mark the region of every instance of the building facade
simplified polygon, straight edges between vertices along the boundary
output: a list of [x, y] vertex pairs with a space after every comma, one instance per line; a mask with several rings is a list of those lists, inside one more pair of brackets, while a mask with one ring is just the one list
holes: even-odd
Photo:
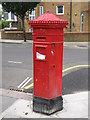
[[28, 18], [29, 19], [25, 20], [26, 31], [28, 31], [32, 32], [32, 28], [29, 29], [28, 20], [32, 20], [36, 18], [40, 15], [41, 15], [47, 11], [49, 11], [49, 12], [54, 14], [60, 18], [66, 20], [68, 20], [68, 24], [66, 28], [64, 30], [69, 32], [71, 28], [72, 33], [73, 32], [88, 32], [89, 18], [90, 12], [89, 10], [90, 6], [90, 2], [72, 2], [70, 5], [70, 2], [42, 2], [38, 4], [34, 11], [32, 11], [31, 15], [29, 12]]
[[2, 20], [8, 21], [9, 23], [9, 28], [6, 29], [11, 29], [12, 28], [17, 29], [17, 18], [13, 13], [9, 12], [4, 12], [2, 16]]

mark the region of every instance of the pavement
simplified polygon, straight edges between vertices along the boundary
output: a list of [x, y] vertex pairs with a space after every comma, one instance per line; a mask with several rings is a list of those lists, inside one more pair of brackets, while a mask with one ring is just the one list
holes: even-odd
[[[86, 49], [89, 47], [89, 42], [64, 42], [64, 46], [67, 47], [72, 47], [70, 48], [74, 47], [76, 48], [80, 48], [83, 49], [81, 48]], [[1, 38], [0, 43], [11, 43], [20, 44], [31, 43], [32, 45], [33, 41], [34, 40], [27, 40], [27, 42], [25, 42], [22, 40], [12, 40], [6, 39], [2, 39]]]
[[5, 96], [10, 99], [14, 98], [18, 98], [17, 99], [10, 107], [5, 110], [6, 111], [1, 112], [0, 119], [5, 118], [88, 118], [88, 92], [86, 91], [73, 94], [65, 95], [63, 95], [63, 102], [64, 102], [63, 106], [64, 106], [63, 110], [60, 111], [48, 116], [49, 115], [45, 115], [40, 113], [33, 112], [33, 95], [29, 93], [25, 94], [27, 93], [19, 92], [17, 94], [17, 91], [12, 91], [8, 90], [0, 89], [0, 93], [1, 97], [3, 93], [3, 96]]
[[2, 39], [1, 38], [0, 43], [11, 43], [20, 44], [29, 43], [33, 43], [33, 40], [27, 40], [25, 43], [24, 40], [12, 40], [6, 39]]

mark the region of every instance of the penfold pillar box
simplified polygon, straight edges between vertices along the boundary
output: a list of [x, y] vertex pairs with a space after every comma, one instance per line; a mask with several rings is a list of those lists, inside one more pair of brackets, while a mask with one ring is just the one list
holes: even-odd
[[52, 14], [48, 12], [45, 13], [34, 20], [29, 21], [30, 26], [33, 28], [33, 79], [34, 85], [33, 92], [33, 111], [46, 114], [49, 115], [53, 113], [63, 109], [63, 105], [62, 90], [62, 73], [63, 55], [63, 28], [65, 28], [68, 23], [66, 20], [63, 20]]

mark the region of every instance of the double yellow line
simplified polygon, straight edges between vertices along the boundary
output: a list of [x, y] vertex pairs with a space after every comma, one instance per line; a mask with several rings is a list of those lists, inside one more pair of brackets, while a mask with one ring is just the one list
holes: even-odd
[[28, 89], [32, 87], [33, 87], [33, 83], [31, 83], [31, 84], [25, 87], [24, 90]]
[[[85, 68], [90, 67], [90, 65], [78, 65], [74, 66], [67, 68], [62, 71], [63, 73], [73, 69], [79, 68], [83, 68], [84, 67]], [[33, 83], [31, 83], [31, 84], [27, 86], [22, 90], [26, 90], [32, 87], [33, 87]]]
[[65, 69], [61, 72], [65, 72], [73, 69], [80, 68], [85, 67], [83, 68], [87, 67], [85, 68], [90, 67], [90, 65], [75, 65], [77, 66], [73, 66]]

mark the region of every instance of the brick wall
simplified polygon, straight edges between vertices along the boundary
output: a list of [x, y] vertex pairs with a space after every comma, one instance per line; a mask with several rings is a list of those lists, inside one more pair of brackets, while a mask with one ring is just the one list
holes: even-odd
[[29, 32], [30, 25], [28, 24], [29, 20], [30, 19], [26, 19], [24, 20], [25, 26], [26, 33], [27, 32]]
[[90, 31], [89, 33], [87, 32], [70, 32], [72, 33], [68, 32], [65, 32], [64, 35], [64, 41], [67, 42], [86, 42], [90, 41], [89, 37], [90, 35]]
[[[79, 33], [81, 32], [70, 32], [72, 33], [68, 32], [65, 32], [64, 35], [64, 41], [71, 42], [85, 42], [90, 41], [89, 37], [90, 35], [90, 31], [89, 33], [87, 32]], [[2, 39], [8, 39], [19, 40], [23, 40], [23, 32], [21, 31], [2, 31], [1, 35]], [[27, 31], [26, 36], [27, 40], [32, 40], [33, 38], [32, 33], [28, 32]]]
[[[57, 15], [59, 18], [68, 20], [67, 30], [66, 28], [65, 31], [69, 31], [70, 29], [70, 2], [41, 2], [40, 4], [39, 3], [35, 9], [35, 15], [36, 19], [40, 14], [38, 13], [40, 13], [39, 8], [39, 6], [42, 5], [44, 9], [44, 13], [48, 10], [50, 12], [56, 15], [56, 6], [59, 5], [64, 5], [64, 15]], [[88, 8], [88, 2], [72, 2], [72, 32], [80, 32], [81, 20], [81, 11], [83, 11], [83, 10]], [[84, 16], [83, 20], [84, 18], [83, 28], [83, 32], [87, 31], [85, 32], [87, 32], [88, 28], [88, 24], [87, 26], [88, 20], [88, 14], [84, 12]], [[29, 30], [28, 20], [25, 20], [26, 31], [30, 31]]]
[[77, 32], [81, 31], [80, 30], [81, 18], [81, 3], [79, 2], [73, 2], [72, 5], [72, 31]]
[[[36, 10], [35, 8], [35, 13], [36, 19], [40, 14], [38, 13], [40, 13], [39, 9], [40, 5], [42, 5], [44, 9], [44, 14], [47, 10], [48, 11], [53, 14], [57, 16], [62, 19], [68, 20], [69, 23], [70, 19], [70, 3], [68, 2], [40, 2], [42, 3], [38, 4]], [[56, 6], [58, 5], [64, 5], [64, 15], [57, 15], [56, 12]], [[68, 24], [67, 28], [68, 26], [68, 30], [70, 25]]]
[[[88, 30], [90, 33], [90, 11], [88, 14]], [[88, 38], [90, 41], [90, 35], [89, 33]]]
[[[1, 38], [4, 39], [17, 40], [23, 40], [23, 32], [21, 31], [1, 31]], [[26, 39], [28, 40], [32, 40], [33, 39], [32, 34], [33, 33], [27, 32], [26, 35]]]
[[84, 33], [86, 31], [88, 31], [88, 21], [89, 23], [88, 18], [88, 12], [83, 12], [83, 29]]

